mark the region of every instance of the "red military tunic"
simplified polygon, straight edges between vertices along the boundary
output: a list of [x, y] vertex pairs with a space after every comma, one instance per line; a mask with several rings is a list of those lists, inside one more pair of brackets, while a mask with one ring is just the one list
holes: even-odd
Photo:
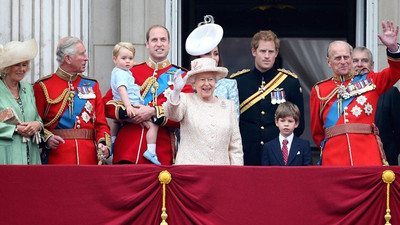
[[[131, 70], [137, 84], [143, 87], [150, 87], [152, 83], [147, 83], [146, 80], [150, 81], [150, 78], [154, 75], [160, 87], [163, 84], [169, 87], [155, 98], [154, 94], [152, 100], [155, 100], [155, 104], [151, 101], [146, 105], [151, 106], [155, 106], [158, 120], [161, 124], [158, 131], [156, 146], [156, 151], [158, 159], [163, 165], [171, 165], [172, 161], [172, 152], [170, 132], [175, 128], [179, 128], [179, 123], [167, 119], [164, 115], [163, 109], [161, 105], [167, 100], [166, 96], [173, 88], [172, 82], [173, 74], [170, 69], [178, 69], [177, 66], [170, 64], [168, 60], [157, 63], [148, 58], [147, 62], [134, 66]], [[120, 129], [115, 140], [113, 154], [113, 163], [116, 163], [122, 160], [124, 160], [139, 164], [148, 164], [152, 162], [142, 157], [147, 148], [146, 137], [147, 129], [140, 126], [141, 125], [130, 123], [125, 123]], [[119, 117], [119, 109], [124, 108], [121, 102], [112, 101], [112, 93], [110, 89], [103, 98], [103, 100], [106, 105], [106, 116], [115, 119], [124, 119]], [[193, 92], [192, 86], [186, 85], [181, 92]], [[163, 73], [167, 80], [159, 78]], [[142, 96], [146, 89], [141, 90]], [[169, 75], [164, 74], [168, 71]], [[186, 71], [183, 75], [186, 75]]]
[[[96, 80], [80, 75], [71, 76], [71, 83], [69, 85], [70, 75], [59, 69], [55, 73], [46, 77], [42, 78], [35, 82], [34, 89], [38, 112], [42, 119], [45, 127], [45, 142], [54, 133], [64, 138], [66, 144], [60, 143], [57, 149], [50, 150], [48, 161], [49, 164], [97, 164], [97, 144], [101, 142], [109, 146], [110, 140], [110, 133], [108, 124], [105, 117], [104, 107], [98, 82]], [[72, 139], [71, 135], [80, 136]], [[70, 137], [63, 136], [66, 132]], [[56, 132], [64, 132], [61, 134]]]
[[[377, 102], [380, 95], [392, 87], [400, 77], [400, 63], [399, 59], [389, 58], [389, 67], [381, 72], [376, 73], [372, 71], [364, 75], [357, 75], [352, 79], [345, 81], [343, 85], [349, 90], [357, 89], [364, 93], [358, 94], [348, 100], [343, 99], [342, 106], [338, 105], [338, 94], [333, 92], [335, 88], [340, 87], [340, 81], [336, 81], [332, 78], [318, 83], [312, 88], [310, 99], [311, 127], [312, 136], [317, 146], [321, 146], [322, 154], [322, 160], [321, 165], [382, 165], [382, 161], [376, 138], [374, 134], [348, 133], [334, 136], [325, 140], [324, 128], [347, 124], [373, 124], [375, 116]], [[372, 90], [363, 92], [363, 85], [368, 84], [368, 80], [372, 82], [371, 87], [376, 87]], [[364, 84], [355, 82], [358, 80], [365, 80]], [[350, 86], [350, 82], [358, 84]], [[399, 57], [397, 53], [392, 55]], [[329, 98], [330, 93], [334, 94]]]

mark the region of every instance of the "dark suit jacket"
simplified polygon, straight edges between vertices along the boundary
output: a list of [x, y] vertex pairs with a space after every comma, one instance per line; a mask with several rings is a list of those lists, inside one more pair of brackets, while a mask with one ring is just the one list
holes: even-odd
[[[289, 153], [287, 165], [290, 166], [309, 166], [313, 165], [312, 158], [311, 150], [309, 142], [306, 140], [301, 139], [294, 136]], [[279, 140], [279, 136], [264, 145], [262, 155], [262, 165], [267, 166], [285, 166], [284, 164], [282, 152]]]
[[398, 156], [400, 152], [400, 95], [399, 90], [395, 87], [393, 87], [387, 91], [387, 92], [380, 96], [377, 104], [375, 118], [375, 123], [379, 129], [379, 133], [382, 141], [383, 142], [383, 146], [389, 165], [398, 165]]

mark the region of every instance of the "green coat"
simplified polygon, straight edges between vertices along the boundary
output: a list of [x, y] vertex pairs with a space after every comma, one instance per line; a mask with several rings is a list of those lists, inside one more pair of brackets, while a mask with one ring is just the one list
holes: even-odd
[[[30, 160], [30, 164], [41, 164], [39, 148], [37, 144], [31, 141], [24, 143], [22, 141], [22, 136], [18, 134], [14, 134], [14, 131], [17, 125], [0, 122], [0, 164], [21, 164], [25, 165], [28, 164], [27, 159], [27, 145], [29, 148]], [[42, 121], [37, 111], [32, 85], [24, 82], [20, 82], [20, 96], [24, 111], [24, 117], [19, 106], [15, 99], [2, 80], [0, 80], [0, 111], [11, 106], [14, 110], [22, 122], [39, 121], [43, 125]]]

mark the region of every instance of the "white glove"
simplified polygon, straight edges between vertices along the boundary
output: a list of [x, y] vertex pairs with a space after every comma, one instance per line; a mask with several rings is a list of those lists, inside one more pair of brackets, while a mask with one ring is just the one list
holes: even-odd
[[186, 84], [187, 76], [186, 76], [183, 78], [182, 79], [181, 69], [179, 69], [174, 73], [173, 80], [174, 88], [170, 96], [171, 98], [171, 102], [175, 104], [178, 103], [179, 99], [179, 95], [181, 91], [185, 85]]

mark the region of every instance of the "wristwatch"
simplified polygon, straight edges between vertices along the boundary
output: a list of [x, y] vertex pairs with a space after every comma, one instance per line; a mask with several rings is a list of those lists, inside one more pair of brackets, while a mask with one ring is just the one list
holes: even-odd
[[18, 127], [16, 125], [16, 129], [15, 127], [14, 133], [18, 133]]

